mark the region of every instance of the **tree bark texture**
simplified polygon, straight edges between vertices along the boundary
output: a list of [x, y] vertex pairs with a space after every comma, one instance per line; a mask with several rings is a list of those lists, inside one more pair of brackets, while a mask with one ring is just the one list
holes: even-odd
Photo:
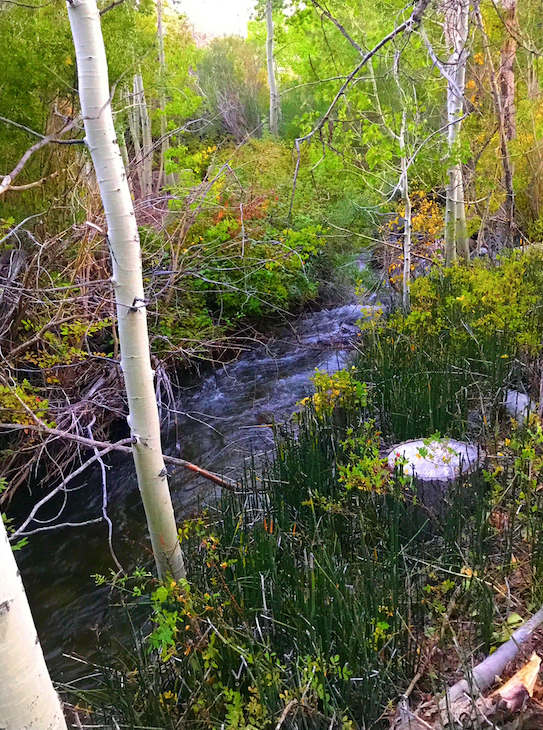
[[151, 366], [139, 236], [126, 176], [114, 129], [110, 102], [107, 63], [96, 0], [68, 0], [68, 11], [76, 52], [81, 110], [84, 121], [87, 143], [95, 168], [106, 217], [113, 272], [112, 282], [115, 290], [122, 370], [125, 382], [129, 409], [128, 421], [135, 441], [133, 453], [139, 485], [159, 575], [163, 579], [169, 572], [175, 579], [183, 578], [185, 574], [161, 447], [159, 418], [154, 389], [154, 374]]
[[174, 182], [172, 174], [166, 174], [165, 169], [167, 154], [169, 147], [169, 140], [167, 134], [167, 120], [165, 112], [166, 102], [165, 86], [167, 69], [166, 65], [164, 43], [163, 8], [162, 0], [157, 0], [156, 6], [157, 16], [157, 28], [158, 52], [161, 81], [161, 86], [159, 104], [161, 114], [160, 118], [161, 150], [160, 171], [157, 186], [157, 192], [159, 191], [162, 184], [172, 186]]
[[280, 103], [279, 97], [277, 91], [274, 62], [274, 36], [273, 13], [273, 0], [267, 0], [266, 5], [267, 46], [266, 44], [268, 78], [270, 94], [270, 114], [269, 121], [270, 131], [272, 135], [277, 136], [279, 129]]
[[500, 77], [503, 124], [506, 140], [510, 141], [516, 138], [515, 76], [515, 71], [517, 43], [516, 38], [518, 27], [516, 12], [517, 0], [502, 0], [506, 36], [501, 51], [501, 60]]
[[[463, 112], [465, 84], [466, 80], [467, 44], [469, 28], [469, 0], [456, 0], [449, 3], [445, 11], [445, 31], [448, 44], [452, 50], [448, 63], [451, 79], [448, 83], [447, 93], [448, 137], [449, 155], [454, 155], [457, 144]], [[445, 252], [447, 265], [451, 265], [458, 255], [469, 259], [469, 242], [467, 234], [462, 168], [461, 163], [457, 162], [449, 168], [448, 174], [449, 178], [446, 200], [445, 229]]]
[[59, 699], [53, 687], [46, 665], [18, 568], [8, 538], [2, 517], [0, 515], [0, 727], [4, 730], [66, 730], [66, 724]]
[[143, 198], [146, 199], [150, 197], [152, 193], [152, 177], [153, 157], [151, 127], [145, 95], [142, 76], [140, 74], [136, 74], [133, 79], [134, 103], [138, 113], [139, 123], [141, 124], [142, 140], [142, 189], [141, 193]]

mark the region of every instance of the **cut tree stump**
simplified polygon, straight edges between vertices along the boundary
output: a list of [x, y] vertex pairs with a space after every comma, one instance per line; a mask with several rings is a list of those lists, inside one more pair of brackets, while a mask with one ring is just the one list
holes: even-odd
[[442, 512], [445, 505], [444, 498], [448, 487], [456, 482], [461, 477], [474, 472], [482, 466], [485, 454], [478, 446], [449, 439], [431, 441], [421, 439], [404, 442], [394, 447], [388, 456], [388, 467], [393, 473], [397, 467], [402, 469], [405, 476], [413, 477], [418, 500], [426, 507], [437, 513]]

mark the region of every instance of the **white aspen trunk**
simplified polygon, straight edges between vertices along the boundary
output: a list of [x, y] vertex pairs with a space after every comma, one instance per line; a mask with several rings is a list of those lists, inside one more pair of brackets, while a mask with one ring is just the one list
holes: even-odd
[[136, 440], [133, 450], [137, 476], [159, 575], [162, 579], [169, 573], [176, 579], [184, 578], [185, 572], [161, 448], [160, 427], [154, 388], [154, 374], [151, 366], [139, 235], [125, 172], [115, 135], [110, 102], [107, 63], [96, 0], [68, 0], [68, 11], [76, 53], [81, 110], [84, 121], [87, 143], [95, 168], [106, 217], [113, 272], [112, 282], [115, 289], [122, 370], [125, 382], [129, 409], [128, 423]]
[[[127, 147], [126, 143], [125, 132], [122, 130], [120, 130], [117, 135], [120, 151], [124, 167], [126, 172], [128, 170], [130, 165], [129, 160]], [[133, 188], [131, 180], [127, 177], [131, 196], [133, 193]]]
[[410, 308], [411, 261], [412, 210], [411, 200], [409, 194], [409, 185], [407, 159], [405, 152], [406, 111], [404, 110], [402, 118], [402, 123], [399, 138], [399, 143], [401, 155], [401, 180], [400, 187], [405, 210], [404, 217], [403, 254], [404, 259], [403, 266], [403, 306], [406, 311]]
[[277, 91], [274, 62], [274, 36], [273, 13], [273, 0], [267, 0], [266, 5], [267, 45], [266, 43], [268, 80], [270, 93], [270, 116], [269, 121], [270, 131], [272, 135], [277, 136], [279, 129], [280, 101]]
[[151, 128], [143, 84], [143, 80], [140, 74], [134, 75], [134, 95], [136, 107], [139, 113], [139, 119], [141, 124], [142, 138], [142, 195], [145, 199], [150, 197], [152, 193], [152, 176], [153, 158]]
[[48, 672], [18, 568], [11, 548], [3, 521], [0, 515], [0, 729], [5, 730], [66, 730], [66, 724], [59, 699], [54, 689]]
[[[463, 110], [467, 55], [466, 46], [469, 28], [469, 0], [456, 0], [447, 7], [445, 14], [445, 31], [452, 52], [448, 62], [450, 76], [447, 91], [448, 139], [449, 155], [453, 154], [461, 127], [461, 118]], [[457, 254], [469, 259], [469, 243], [467, 234], [463, 182], [461, 164], [457, 163], [448, 169], [449, 181], [447, 190], [445, 224], [445, 246], [446, 262], [449, 267], [456, 258]]]
[[141, 150], [140, 140], [141, 136], [141, 126], [139, 122], [139, 115], [136, 106], [135, 97], [126, 88], [125, 93], [129, 128], [134, 150], [133, 168], [138, 177], [140, 192], [143, 190], [143, 176]]
[[165, 89], [166, 75], [167, 70], [166, 65], [164, 43], [163, 12], [163, 7], [162, 0], [157, 0], [156, 6], [157, 12], [157, 27], [158, 49], [159, 62], [161, 79], [161, 89], [160, 93], [159, 106], [161, 113], [160, 119], [161, 141], [161, 152], [160, 169], [157, 184], [157, 193], [163, 183], [169, 186], [174, 184], [173, 175], [165, 173], [166, 156], [169, 149], [169, 140], [167, 136], [167, 121], [165, 113], [166, 101]]

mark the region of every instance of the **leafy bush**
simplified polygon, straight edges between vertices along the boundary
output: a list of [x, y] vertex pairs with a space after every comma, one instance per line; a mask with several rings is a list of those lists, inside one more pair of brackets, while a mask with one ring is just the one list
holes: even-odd
[[519, 384], [526, 375], [527, 359], [540, 351], [543, 320], [540, 295], [543, 290], [543, 255], [536, 250], [504, 256], [497, 267], [479, 260], [469, 267], [437, 268], [427, 277], [416, 280], [412, 287], [412, 311], [408, 314], [397, 312], [385, 323], [375, 319], [365, 324], [358, 360], [358, 376], [369, 384], [381, 428], [386, 437], [397, 440], [426, 436], [436, 431], [462, 437], [470, 425], [486, 431], [489, 417], [500, 398], [500, 390], [510, 384]]

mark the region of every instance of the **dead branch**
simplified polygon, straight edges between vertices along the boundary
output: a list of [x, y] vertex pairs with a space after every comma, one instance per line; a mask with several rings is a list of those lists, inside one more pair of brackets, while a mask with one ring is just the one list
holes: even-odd
[[54, 172], [50, 175], [44, 177], [34, 182], [23, 185], [17, 186], [11, 186], [10, 184], [9, 190], [18, 192], [40, 187], [44, 184], [56, 178], [63, 172], [66, 170], [60, 170]]
[[108, 6], [100, 10], [99, 14], [102, 16], [106, 13], [118, 6], [119, 6], [125, 2], [125, 0], [116, 0], [116, 1], [112, 3]]
[[513, 633], [510, 639], [473, 669], [467, 676], [448, 689], [445, 695], [436, 706], [438, 711], [436, 720], [429, 724], [419, 716], [419, 711], [411, 712], [405, 695], [399, 705], [397, 721], [393, 723], [394, 730], [441, 730], [445, 727], [481, 727], [480, 722], [495, 727], [488, 718], [497, 714], [505, 708], [509, 711], [517, 711], [518, 692], [511, 692], [511, 685], [518, 685], [517, 679], [526, 668], [517, 673], [514, 678], [487, 698], [482, 697], [482, 693], [490, 688], [503, 673], [506, 667], [516, 656], [520, 648], [533, 634], [543, 622], [543, 607], [522, 626]]
[[[50, 428], [41, 423], [29, 424], [6, 424], [0, 423], [0, 430], [5, 432], [22, 431], [33, 431], [47, 434], [54, 437], [78, 443], [91, 449], [105, 449], [128, 454], [132, 454], [132, 449], [128, 446], [118, 443], [113, 444], [92, 439], [55, 428]], [[218, 485], [230, 491], [234, 491], [241, 488], [240, 484], [225, 477], [220, 476], [183, 459], [164, 455], [164, 462], [187, 469]], [[129, 443], [137, 443], [136, 438], [131, 438]]]
[[[4, 117], [0, 115], [0, 121], [15, 127], [43, 140], [46, 139], [46, 135], [38, 132], [24, 125]], [[84, 139], [66, 139], [50, 139], [50, 143], [62, 145], [74, 145], [85, 144]], [[60, 132], [54, 134], [59, 134], [67, 130], [65, 129]]]
[[[13, 170], [7, 175], [5, 175], [0, 185], [0, 195], [11, 189], [13, 180], [18, 176], [32, 155], [48, 144], [59, 141], [61, 135], [73, 129], [79, 123], [79, 117], [76, 117], [64, 126], [60, 131], [47, 136], [42, 137], [39, 142], [29, 148], [21, 158]], [[70, 139], [65, 141], [74, 143]], [[81, 143], [78, 139], [77, 144]]]
[[316, 8], [335, 25], [342, 34], [361, 55], [365, 54], [362, 47], [350, 36], [342, 24], [327, 10], [316, 0], [310, 0], [313, 5]]
[[31, 346], [39, 342], [45, 333], [51, 328], [73, 320], [78, 318], [79, 314], [74, 314], [58, 320], [54, 319], [47, 323], [32, 337], [13, 349], [5, 355], [5, 359], [13, 361], [22, 353], [26, 351]]
[[508, 663], [514, 659], [523, 643], [529, 639], [534, 632], [543, 622], [543, 606], [534, 616], [512, 634], [511, 638], [482, 662], [474, 668], [469, 681], [465, 679], [461, 680], [448, 690], [447, 695], [449, 703], [453, 702], [465, 694], [474, 690], [482, 692], [490, 688], [502, 673]]

